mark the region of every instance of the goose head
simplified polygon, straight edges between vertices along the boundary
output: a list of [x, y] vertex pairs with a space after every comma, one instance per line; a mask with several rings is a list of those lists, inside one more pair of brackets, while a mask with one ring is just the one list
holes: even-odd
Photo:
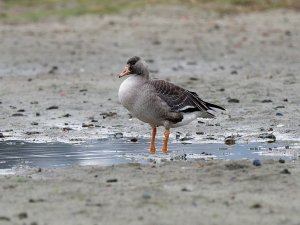
[[144, 60], [140, 57], [139, 56], [135, 56], [128, 59], [127, 64], [123, 70], [119, 75], [119, 78], [130, 75], [145, 76], [143, 77], [147, 78], [149, 77], [149, 73], [147, 65]]

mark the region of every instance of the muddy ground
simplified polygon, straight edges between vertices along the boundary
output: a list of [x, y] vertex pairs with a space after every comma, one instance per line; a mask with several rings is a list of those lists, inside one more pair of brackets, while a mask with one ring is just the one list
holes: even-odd
[[[205, 100], [226, 107], [226, 112], [216, 112], [217, 119], [209, 121], [200, 120], [172, 132], [171, 141], [175, 141], [175, 137], [185, 137], [192, 142], [223, 142], [227, 136], [233, 135], [237, 142], [265, 141], [262, 137], [286, 141], [299, 141], [300, 89], [300, 12], [281, 10], [220, 16], [215, 13], [180, 7], [164, 7], [160, 6], [127, 12], [120, 15], [96, 16], [84, 16], [60, 21], [55, 19], [39, 23], [12, 25], [0, 24], [0, 140], [23, 140], [39, 142], [52, 141], [73, 142], [110, 137], [148, 137], [150, 129], [146, 125], [131, 117], [118, 102], [117, 93], [122, 80], [116, 77], [130, 56], [139, 55], [147, 60], [153, 77], [166, 79], [198, 93]], [[153, 224], [228, 224], [232, 225], [247, 224], [299, 224], [299, 160], [286, 162], [263, 161], [261, 166], [255, 166], [249, 161], [174, 161], [158, 164], [153, 162], [146, 165], [130, 164], [107, 167], [94, 166], [59, 169], [28, 169], [13, 175], [0, 175], [0, 224]], [[163, 138], [161, 129], [157, 138]]]
[[[180, 7], [164, 7], [160, 6], [127, 12], [120, 15], [96, 16], [87, 16], [29, 24], [10, 25], [0, 24], [0, 110], [0, 130], [5, 140], [14, 139], [32, 141], [61, 141], [66, 142], [102, 138], [120, 132], [129, 137], [150, 136], [148, 126], [131, 117], [118, 102], [117, 93], [122, 80], [116, 77], [130, 56], [139, 55], [147, 60], [153, 77], [166, 79], [198, 93], [204, 100], [224, 106], [227, 112], [216, 112], [217, 119], [192, 124], [172, 131], [172, 138], [175, 139], [175, 132], [181, 132], [181, 137], [188, 135], [198, 142], [223, 142], [226, 136], [235, 135], [238, 142], [258, 141], [261, 133], [273, 133], [277, 140], [299, 140], [300, 94], [299, 90], [300, 52], [300, 12], [280, 10], [237, 15], [220, 16], [215, 13]], [[162, 130], [158, 135], [162, 138]]]
[[0, 224], [36, 224], [40, 225], [49, 224], [68, 224], [72, 225], [95, 224], [179, 224], [228, 224], [232, 225], [247, 224], [294, 225], [299, 224], [299, 214], [300, 180], [298, 175], [300, 171], [299, 161], [284, 163], [269, 161], [264, 162], [262, 166], [256, 167], [246, 161], [231, 162], [221, 161], [200, 161], [189, 162], [175, 162], [153, 165], [128, 164], [123, 166], [103, 167], [77, 167], [62, 169], [31, 170], [17, 176], [0, 176]]

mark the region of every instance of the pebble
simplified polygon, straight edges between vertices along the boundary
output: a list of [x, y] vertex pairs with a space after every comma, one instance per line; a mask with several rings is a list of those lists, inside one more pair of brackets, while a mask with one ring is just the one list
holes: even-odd
[[52, 68], [50, 69], [48, 73], [51, 74], [53, 74], [58, 70], [58, 66], [52, 66]]
[[117, 113], [115, 112], [103, 112], [105, 113], [100, 113], [100, 114], [103, 118], [104, 119], [108, 117], [113, 117], [117, 115]]
[[257, 203], [253, 205], [249, 208], [255, 209], [262, 208], [262, 205], [259, 203]]
[[93, 128], [94, 126], [94, 124], [82, 124], [82, 127], [87, 128], [85, 127], [89, 128]]
[[40, 113], [38, 112], [37, 111], [36, 116], [40, 116]]
[[228, 103], [238, 103], [241, 102], [237, 99], [233, 98], [229, 98], [228, 101]]
[[283, 174], [291, 174], [291, 172], [287, 169], [282, 170], [280, 173]]
[[135, 138], [131, 138], [130, 141], [133, 142], [137, 142], [138, 140], [138, 139], [134, 137]]
[[5, 216], [0, 216], [0, 221], [10, 221], [10, 218]]
[[24, 219], [28, 218], [28, 214], [26, 212], [22, 212], [18, 214], [18, 218], [20, 219]]
[[190, 192], [191, 190], [185, 187], [181, 189], [181, 191], [186, 192]]
[[60, 108], [57, 106], [51, 106], [45, 109], [48, 110], [52, 110]]
[[236, 142], [233, 136], [230, 136], [226, 137], [224, 142], [225, 142], [226, 145], [234, 145]]
[[107, 183], [114, 183], [118, 182], [118, 179], [114, 178], [106, 180]]
[[258, 138], [267, 139], [271, 139], [276, 140], [276, 138], [274, 134], [266, 133], [261, 133], [263, 134], [259, 134]]
[[197, 135], [204, 135], [204, 132], [196, 132]]
[[25, 112], [25, 110], [24, 109], [21, 109], [17, 110], [17, 112]]
[[68, 117], [72, 116], [68, 113], [62, 116], [63, 117]]
[[151, 194], [148, 192], [144, 192], [142, 196], [144, 200], [145, 199], [150, 199], [151, 198]]
[[40, 134], [40, 132], [36, 131], [29, 131], [25, 133], [27, 134], [25, 135], [31, 135]]
[[120, 138], [123, 138], [123, 133], [119, 132], [120, 133], [116, 133], [115, 132], [114, 137], [118, 139]]
[[285, 160], [281, 158], [277, 161], [280, 163], [285, 163]]
[[11, 115], [13, 116], [11, 117], [15, 117], [24, 116], [24, 114], [20, 113], [15, 113]]
[[38, 123], [36, 122], [32, 122], [31, 125], [38, 125]]
[[260, 160], [259, 159], [255, 159], [255, 161], [254, 159], [252, 164], [255, 166], [257, 166], [257, 167], [262, 165]]
[[278, 112], [277, 111], [276, 116], [283, 116], [283, 114]]
[[3, 133], [0, 133], [0, 138], [4, 138], [5, 136], [4, 137]]
[[262, 100], [261, 103], [271, 103], [273, 101], [269, 99], [264, 99], [266, 100]]

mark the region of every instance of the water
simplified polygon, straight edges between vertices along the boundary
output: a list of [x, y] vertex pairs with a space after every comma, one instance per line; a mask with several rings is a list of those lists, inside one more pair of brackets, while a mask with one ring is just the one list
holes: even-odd
[[78, 144], [54, 143], [30, 143], [18, 141], [10, 141], [0, 142], [0, 173], [6, 171], [13, 171], [33, 167], [47, 168], [56, 167], [63, 167], [73, 165], [108, 165], [133, 162], [145, 163], [153, 161], [180, 160], [217, 158], [226, 160], [229, 159], [233, 160], [244, 159], [277, 159], [282, 158], [288, 160], [299, 158], [300, 144], [274, 143], [261, 143], [239, 144], [229, 146], [222, 144], [191, 144], [171, 143], [169, 146], [169, 154], [166, 155], [161, 153], [160, 148], [162, 143], [157, 141], [157, 154], [153, 155], [148, 153], [149, 140], [140, 139], [135, 144], [126, 139], [116, 139], [112, 140], [108, 139], [106, 140], [94, 141]]

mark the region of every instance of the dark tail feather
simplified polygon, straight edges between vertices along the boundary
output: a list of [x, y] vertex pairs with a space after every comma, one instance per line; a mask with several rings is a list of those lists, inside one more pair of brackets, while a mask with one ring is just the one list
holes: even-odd
[[210, 108], [217, 108], [222, 110], [226, 110], [222, 107], [211, 103], [205, 102], [207, 107], [212, 110], [214, 110]]

